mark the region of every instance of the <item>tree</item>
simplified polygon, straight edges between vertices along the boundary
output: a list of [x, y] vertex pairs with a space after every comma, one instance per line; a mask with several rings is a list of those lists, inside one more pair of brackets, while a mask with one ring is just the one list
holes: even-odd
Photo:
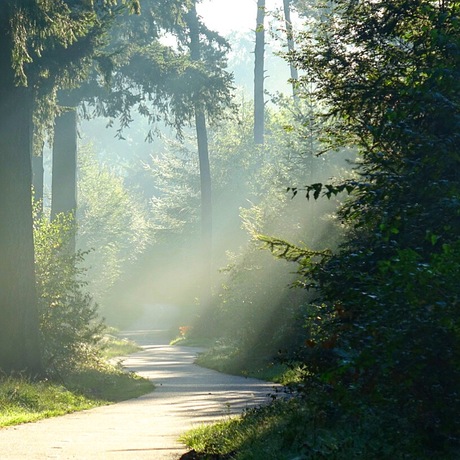
[[[295, 49], [293, 34], [293, 28], [291, 18], [291, 9], [290, 5], [292, 0], [283, 0], [283, 6], [285, 22], [286, 31], [288, 48], [288, 52], [292, 54]], [[298, 72], [296, 67], [290, 61], [290, 72], [291, 76], [293, 93], [293, 97], [296, 98], [296, 83], [298, 79]]]
[[[86, 40], [81, 40], [75, 44], [73, 52], [78, 58], [72, 65], [81, 65], [81, 57], [85, 57], [84, 65], [79, 72], [74, 72], [72, 77], [58, 83], [59, 107], [54, 126], [52, 203], [51, 218], [62, 212], [75, 214], [77, 205], [76, 196], [77, 132], [77, 117], [78, 107], [82, 102], [89, 101], [100, 106], [107, 104], [111, 112], [125, 119], [129, 118], [127, 112], [136, 101], [132, 101], [128, 106], [123, 107], [116, 95], [117, 88], [111, 89], [112, 77], [114, 73], [120, 70], [117, 60], [130, 58], [122, 48], [127, 46], [126, 42], [120, 45], [119, 39], [115, 38], [119, 31], [115, 32], [110, 27], [116, 28], [120, 21], [128, 19], [126, 13], [139, 12], [139, 5], [136, 0], [129, 11], [119, 6], [119, 2], [111, 3], [104, 2], [93, 5], [95, 20]], [[161, 16], [153, 19], [149, 29], [157, 31], [158, 19], [163, 20]], [[151, 13], [147, 8], [146, 14]], [[133, 22], [128, 20], [129, 25]]]
[[[26, 370], [31, 375], [43, 373], [41, 358], [35, 285], [33, 236], [32, 231], [31, 186], [32, 182], [31, 165], [31, 153], [32, 111], [34, 99], [34, 91], [40, 82], [48, 81], [48, 77], [57, 75], [48, 59], [56, 48], [68, 48], [89, 31], [92, 18], [91, 11], [78, 1], [69, 5], [63, 2], [50, 5], [27, 0], [14, 0], [3, 3], [0, 30], [3, 45], [0, 51], [0, 61], [2, 68], [0, 98], [2, 113], [0, 123], [0, 186], [1, 190], [0, 221], [0, 250], [2, 254], [0, 265], [0, 314], [2, 318], [0, 325], [0, 368], [7, 373]], [[64, 57], [72, 59], [71, 53], [67, 52]], [[71, 11], [70, 6], [75, 6], [75, 10]], [[64, 72], [62, 78], [68, 76]]]
[[[203, 230], [209, 243], [206, 249], [201, 251], [198, 257], [210, 258], [211, 213], [210, 182], [206, 133], [206, 117], [216, 123], [221, 116], [222, 109], [230, 104], [230, 89], [231, 75], [225, 72], [227, 43], [217, 33], [207, 30], [191, 10], [192, 3], [174, 0], [161, 3], [147, 0], [142, 2], [142, 14], [135, 17], [131, 16], [119, 21], [110, 45], [112, 66], [109, 91], [99, 90], [87, 96], [83, 109], [88, 114], [91, 104], [96, 114], [119, 119], [117, 135], [121, 138], [133, 119], [132, 112], [136, 109], [151, 125], [145, 137], [150, 141], [156, 132], [158, 121], [174, 127], [180, 139], [183, 135], [184, 126], [194, 125], [198, 126], [199, 148], [202, 168], [203, 188]], [[165, 46], [159, 39], [160, 35], [167, 32], [174, 36], [177, 47]], [[190, 27], [195, 31], [190, 35], [186, 18], [190, 18]], [[114, 52], [120, 48], [125, 52]]]
[[255, 50], [254, 83], [254, 142], [257, 144], [264, 144], [264, 119], [265, 115], [264, 88], [264, 81], [265, 77], [264, 66], [265, 38], [265, 30], [264, 26], [265, 14], [265, 0], [257, 0], [257, 7], [256, 39]]
[[[211, 294], [212, 240], [212, 193], [211, 176], [209, 160], [208, 139], [206, 121], [206, 117], [203, 105], [200, 99], [200, 88], [195, 95], [195, 127], [196, 131], [200, 172], [201, 208], [201, 238], [202, 278], [201, 276], [202, 284], [201, 303], [206, 306], [210, 302]], [[193, 62], [199, 62], [201, 58], [200, 29], [200, 25], [196, 10], [196, 3], [195, 0], [187, 16], [187, 21], [190, 33], [190, 57]]]
[[[174, 98], [174, 93], [180, 94], [178, 80], [189, 65], [188, 57], [175, 47], [161, 43], [159, 39], [162, 34], [172, 34], [176, 40], [185, 38], [185, 22], [184, 15], [190, 3], [177, 0], [158, 2], [151, 0], [142, 0], [142, 15], [118, 17], [110, 36], [110, 42], [105, 55], [101, 60], [100, 65], [107, 74], [109, 81], [105, 88], [98, 85], [99, 75], [93, 74], [91, 87], [85, 89], [86, 93], [82, 99], [85, 116], [102, 116], [110, 118], [110, 125], [118, 118], [117, 138], [123, 138], [124, 129], [128, 127], [132, 121], [132, 112], [136, 110], [149, 121], [150, 129], [145, 136], [147, 140], [151, 140], [156, 131], [156, 125], [160, 120], [180, 131], [192, 119], [194, 113], [190, 104], [184, 103], [178, 98]], [[93, 107], [92, 114], [89, 107]]]
[[[57, 117], [55, 123], [55, 132], [53, 146], [52, 177], [51, 219], [54, 220], [57, 215], [61, 213], [68, 214], [75, 216], [77, 205], [76, 187], [77, 173], [77, 118], [76, 107], [73, 107]], [[69, 250], [74, 251], [75, 245], [75, 240], [71, 238]]]
[[91, 293], [104, 310], [104, 314], [110, 314], [109, 307], [105, 303], [108, 292], [133, 263], [139, 255], [143, 253], [152, 241], [151, 231], [146, 212], [137, 196], [125, 186], [123, 178], [115, 173], [111, 165], [100, 164], [90, 146], [82, 146], [79, 150], [78, 168], [80, 178], [78, 184], [79, 206], [77, 213], [77, 219], [79, 227], [77, 238], [78, 248], [88, 253], [85, 258], [85, 265], [88, 270], [89, 280], [88, 287]]
[[458, 285], [452, 278], [460, 269], [458, 261], [460, 219], [458, 167], [460, 94], [459, 79], [459, 2], [398, 1], [336, 2], [327, 20], [317, 26], [315, 33], [307, 35], [296, 61], [314, 84], [315, 92], [331, 123], [328, 129], [330, 148], [354, 144], [360, 151], [359, 178], [337, 184], [313, 184], [306, 188], [307, 195], [333, 195], [344, 190], [352, 193], [339, 214], [348, 227], [347, 240], [339, 252], [324, 263], [311, 267], [305, 257], [301, 271], [307, 278], [307, 285], [321, 290], [317, 300], [311, 307], [310, 337], [300, 354], [307, 369], [308, 389], [324, 390], [321, 404], [327, 405], [331, 400], [340, 410], [332, 417], [344, 426], [357, 417], [364, 421], [360, 433], [367, 453], [375, 452], [375, 441], [387, 446], [394, 440], [398, 447], [386, 450], [388, 457], [406, 455], [416, 458], [429, 458], [435, 454], [449, 459], [459, 438], [458, 410], [460, 402], [456, 388], [460, 379]]
[[32, 182], [31, 167], [31, 125], [33, 93], [29, 88], [17, 84], [17, 73], [14, 68], [15, 34], [19, 32], [11, 27], [17, 17], [19, 7], [29, 7], [28, 2], [14, 2], [2, 6], [3, 13], [0, 22], [0, 33], [2, 45], [0, 52], [0, 64], [2, 71], [0, 78], [0, 183], [0, 252], [2, 256], [0, 262], [0, 368], [5, 373], [26, 370], [33, 375], [42, 373], [35, 286], [32, 226], [32, 201], [30, 187]]
[[44, 186], [44, 174], [43, 155], [36, 155], [32, 154], [32, 182], [35, 200], [39, 203], [41, 210], [43, 210]]
[[[142, 89], [143, 97], [161, 101], [153, 108], [163, 110], [164, 121], [175, 128], [179, 139], [183, 139], [183, 128], [187, 125], [194, 126], [196, 131], [200, 170], [201, 198], [201, 244], [197, 256], [200, 261], [200, 272], [204, 272], [201, 281], [203, 285], [200, 296], [202, 306], [208, 306], [210, 295], [212, 251], [212, 200], [211, 179], [207, 133], [207, 123], [217, 124], [221, 118], [225, 108], [231, 105], [231, 87], [232, 77], [226, 70], [226, 53], [229, 45], [219, 34], [206, 28], [197, 15], [195, 2], [189, 2], [184, 10], [183, 23], [175, 24], [172, 32], [176, 39], [179, 52], [163, 47], [157, 43], [147, 43], [133, 55], [133, 64], [123, 69], [127, 76]], [[157, 119], [143, 100], [139, 103], [143, 113], [153, 120]], [[154, 77], [162, 72], [162, 78], [158, 78], [158, 85]]]
[[[116, 18], [124, 13], [125, 9], [120, 7], [119, 2], [113, 3], [102, 2], [89, 6], [93, 15], [93, 19], [85, 37], [76, 42], [72, 46], [73, 59], [67, 62], [67, 78], [54, 77], [53, 86], [48, 81], [48, 91], [58, 95], [54, 111], [50, 116], [55, 116], [53, 134], [53, 148], [51, 220], [61, 213], [75, 215], [77, 205], [76, 188], [77, 170], [77, 112], [78, 106], [83, 98], [100, 93], [101, 80], [107, 84], [110, 77], [111, 65], [108, 49], [110, 44], [109, 35], [110, 29]], [[61, 48], [50, 57], [54, 62], [66, 55], [67, 50]], [[72, 252], [75, 248], [75, 242], [72, 238], [69, 243]], [[137, 1], [131, 4], [136, 11]]]
[[[317, 173], [311, 177], [321, 180], [330, 176], [335, 167], [322, 159], [307, 154], [303, 155], [302, 136], [294, 142], [292, 132], [286, 133], [284, 126], [301, 126], [305, 120], [296, 120], [292, 110], [294, 104], [291, 98], [286, 98], [286, 105], [275, 110], [267, 109], [267, 131], [264, 156], [253, 142], [253, 103], [247, 103], [228, 113], [224, 122], [210, 130], [211, 172], [213, 179], [213, 263], [221, 269], [213, 275], [213, 309], [204, 313], [196, 323], [194, 334], [213, 334], [231, 344], [237, 344], [241, 357], [258, 356], [278, 351], [292, 324], [295, 297], [301, 297], [304, 293], [294, 292], [288, 286], [293, 277], [280, 262], [272, 259], [270, 254], [260, 250], [260, 242], [253, 238], [255, 234], [274, 235], [280, 238], [296, 241], [300, 239], [319, 248], [327, 233], [327, 244], [332, 244], [337, 232], [332, 221], [324, 217], [335, 208], [336, 203], [304, 203], [299, 200], [292, 200], [286, 192], [286, 185], [306, 181], [305, 169]], [[189, 136], [185, 147], [179, 143], [151, 159], [150, 168], [156, 195], [152, 200], [152, 223], [155, 239], [152, 248], [151, 272], [156, 274], [149, 284], [158, 299], [176, 305], [184, 303], [185, 295], [189, 299], [199, 295], [194, 277], [189, 274], [189, 265], [195, 265], [198, 257], [196, 239], [199, 228], [200, 179], [198, 162], [194, 146], [195, 139]], [[140, 274], [132, 279], [131, 285], [143, 278]], [[164, 287], [176, 286], [168, 293]], [[272, 334], [273, 340], [264, 340]]]
[[67, 373], [83, 365], [89, 364], [99, 357], [97, 347], [105, 329], [102, 319], [98, 317], [98, 309], [91, 296], [85, 291], [87, 284], [84, 270], [81, 266], [86, 254], [81, 251], [69, 251], [70, 241], [75, 238], [75, 222], [72, 214], [59, 214], [50, 222], [49, 213], [40, 211], [37, 201], [34, 205], [34, 237], [39, 317], [40, 321], [40, 333], [43, 344], [43, 360], [48, 376], [63, 379]]

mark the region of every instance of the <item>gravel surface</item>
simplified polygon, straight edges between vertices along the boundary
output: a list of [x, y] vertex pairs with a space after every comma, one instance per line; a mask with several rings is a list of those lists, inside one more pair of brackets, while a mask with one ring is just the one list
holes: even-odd
[[8, 428], [0, 429], [0, 460], [45, 459], [129, 459], [178, 460], [188, 449], [178, 441], [178, 436], [194, 426], [218, 420], [269, 400], [276, 390], [273, 384], [253, 379], [223, 374], [194, 365], [193, 360], [200, 349], [167, 345], [166, 337], [159, 331], [132, 331], [124, 334], [142, 345], [143, 350], [122, 360], [123, 366], [151, 380], [156, 386], [155, 391], [136, 399], [77, 413]]

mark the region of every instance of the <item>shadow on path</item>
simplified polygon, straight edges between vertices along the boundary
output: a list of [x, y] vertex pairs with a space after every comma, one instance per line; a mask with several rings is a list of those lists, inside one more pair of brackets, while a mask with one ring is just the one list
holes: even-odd
[[196, 425], [218, 420], [226, 416], [242, 412], [246, 408], [267, 402], [275, 391], [274, 384], [247, 378], [223, 374], [194, 365], [193, 361], [200, 348], [174, 347], [167, 345], [167, 336], [161, 331], [130, 331], [123, 334], [141, 345], [143, 350], [122, 360], [123, 367], [150, 379], [156, 386], [155, 391], [139, 398], [112, 405], [28, 424], [0, 430], [0, 459], [5, 460], [30, 458], [35, 460], [44, 459], [128, 459], [177, 460], [187, 449], [177, 441], [179, 435]]

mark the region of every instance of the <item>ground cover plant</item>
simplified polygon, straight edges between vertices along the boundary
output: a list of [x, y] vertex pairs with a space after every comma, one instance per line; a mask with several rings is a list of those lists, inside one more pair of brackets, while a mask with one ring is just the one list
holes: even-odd
[[33, 382], [21, 377], [3, 377], [0, 381], [0, 405], [1, 409], [0, 422], [1, 427], [35, 421], [44, 418], [56, 416], [79, 410], [88, 409], [103, 403], [87, 398], [80, 394], [73, 393], [61, 384], [45, 381]]
[[128, 354], [134, 353], [142, 349], [134, 342], [126, 338], [122, 338], [117, 335], [118, 331], [116, 328], [107, 327], [107, 328], [103, 337], [100, 344], [102, 351], [102, 356], [106, 359], [117, 358], [115, 357], [130, 355]]
[[[373, 421], [368, 420], [364, 424], [360, 419], [352, 423], [335, 422], [327, 415], [327, 408], [309, 407], [308, 402], [297, 398], [293, 398], [287, 401], [279, 400], [267, 406], [246, 411], [242, 417], [229, 418], [213, 425], [205, 425], [192, 429], [181, 437], [182, 441], [196, 452], [196, 459], [221, 458], [228, 458], [236, 460], [287, 460], [298, 459], [319, 460], [323, 459], [346, 460], [353, 458], [366, 459], [384, 458], [400, 460], [410, 458], [427, 460], [434, 457], [423, 452], [419, 445], [413, 445], [411, 439], [389, 439], [386, 433], [381, 431], [381, 421], [377, 413], [373, 414]], [[408, 448], [412, 450], [412, 456], [407, 455]]]
[[[86, 365], [74, 370], [66, 375], [64, 380], [51, 380], [45, 379], [33, 381], [23, 376], [6, 376], [0, 377], [0, 427], [36, 421], [40, 419], [47, 418], [118, 402], [128, 399], [135, 398], [152, 391], [154, 388], [151, 382], [132, 373], [128, 373], [115, 366], [102, 361], [95, 365]], [[112, 356], [116, 353], [108, 353]]]
[[287, 384], [297, 380], [297, 375], [296, 370], [291, 368], [284, 363], [278, 362], [269, 355], [263, 355], [249, 359], [241, 355], [237, 346], [218, 342], [213, 344], [210, 348], [200, 353], [197, 357], [195, 361], [197, 365], [229, 374], [239, 375], [269, 381], [276, 383]]

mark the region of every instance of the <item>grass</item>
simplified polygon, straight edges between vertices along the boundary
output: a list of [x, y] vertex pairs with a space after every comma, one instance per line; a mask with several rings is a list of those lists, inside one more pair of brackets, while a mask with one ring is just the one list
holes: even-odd
[[276, 401], [271, 405], [247, 411], [243, 416], [230, 418], [212, 425], [203, 425], [184, 434], [180, 440], [197, 452], [209, 455], [226, 455], [231, 454], [231, 458], [238, 459], [265, 460], [284, 460], [297, 458], [302, 449], [303, 436], [298, 436], [308, 420], [306, 415], [295, 401]]
[[280, 363], [276, 363], [268, 357], [253, 357], [249, 358], [242, 355], [237, 347], [228, 344], [216, 343], [215, 345], [199, 355], [196, 360], [196, 364], [225, 373], [250, 377], [282, 384], [286, 385], [295, 381], [297, 376], [295, 371]]
[[[413, 448], [413, 455], [407, 455], [408, 450], [402, 451], [403, 443], [411, 444], [412, 440], [405, 438], [403, 433], [396, 439], [388, 439], [384, 426], [379, 418], [371, 417], [365, 421], [348, 417], [337, 417], [320, 408], [312, 408], [307, 401], [296, 398], [286, 400], [278, 400], [269, 405], [250, 410], [240, 416], [212, 425], [204, 425], [189, 431], [181, 437], [181, 441], [202, 456], [196, 458], [230, 458], [234, 460], [343, 460], [356, 459], [369, 460], [373, 459], [390, 460], [427, 460], [431, 458], [442, 458], [422, 451], [417, 443]], [[448, 456], [442, 459], [451, 460], [458, 457]]]
[[21, 377], [6, 377], [0, 380], [0, 427], [10, 426], [22, 423], [30, 422], [45, 418], [61, 415], [80, 410], [87, 409], [98, 406], [103, 402], [88, 398], [80, 394], [70, 391], [63, 386], [58, 384], [46, 381], [36, 382], [31, 382]]
[[125, 356], [138, 351], [142, 349], [134, 342], [125, 338], [120, 338], [116, 336], [116, 330], [112, 329], [103, 337], [101, 345], [102, 347], [102, 354], [104, 358], [109, 359], [121, 356]]
[[107, 365], [96, 367], [87, 367], [69, 375], [64, 383], [59, 383], [47, 380], [37, 381], [31, 381], [21, 376], [0, 378], [0, 427], [10, 426], [56, 416], [109, 404], [132, 398], [138, 397], [153, 390], [152, 384], [147, 380], [133, 374], [125, 373], [113, 366]]
[[134, 373], [124, 371], [118, 367], [107, 364], [101, 364], [96, 367], [87, 367], [70, 375], [66, 382], [66, 387], [73, 392], [82, 395], [91, 400], [97, 400], [104, 404], [114, 403], [129, 399], [135, 398], [152, 391], [154, 388], [152, 383], [148, 380], [141, 377]]
[[[197, 427], [182, 435], [181, 441], [197, 453], [197, 458], [229, 458], [237, 460], [299, 460], [304, 457], [306, 442], [305, 430], [312, 432], [312, 413], [297, 399], [277, 399], [270, 405], [246, 411], [242, 416], [231, 417], [215, 424], [208, 424]], [[196, 363], [201, 366], [232, 374], [256, 378], [285, 385], [299, 381], [299, 372], [264, 356], [247, 358], [237, 347], [230, 344], [218, 343], [198, 356]], [[313, 459], [334, 458], [332, 450], [328, 446], [319, 450], [318, 457], [308, 457]], [[322, 458], [323, 452], [328, 454]]]
[[256, 460], [346, 460], [354, 459], [367, 460], [430, 460], [434, 458], [452, 460], [460, 458], [459, 444], [455, 441], [437, 446], [435, 451], [428, 441], [426, 432], [420, 433], [411, 421], [396, 412], [388, 412], [386, 407], [381, 407], [372, 400], [369, 405], [360, 403], [355, 406], [349, 401], [342, 405], [331, 399], [329, 390], [323, 393], [313, 385], [302, 397], [298, 395], [289, 399], [280, 398], [268, 405], [246, 411], [240, 416], [226, 419], [215, 424], [199, 426], [182, 435], [180, 439], [185, 445], [196, 452], [195, 458], [209, 459]]
[[186, 346], [191, 347], [195, 347], [208, 348], [212, 347], [215, 343], [215, 339], [204, 338], [196, 337], [188, 337], [180, 336], [170, 341], [170, 345]]
[[235, 346], [218, 342], [214, 339], [195, 337], [180, 336], [170, 342], [170, 345], [175, 345], [206, 348], [206, 350], [199, 354], [195, 362], [198, 365], [224, 373], [249, 377], [281, 384], [288, 384], [296, 379], [295, 371], [288, 369], [287, 366], [272, 362], [274, 361], [265, 357], [248, 360], [243, 358]]
[[[150, 381], [134, 374], [125, 372], [119, 367], [103, 361], [84, 366], [63, 377], [61, 383], [49, 380], [31, 381], [22, 376], [0, 376], [0, 427], [5, 427], [52, 417], [131, 399], [153, 391], [154, 387]], [[128, 354], [140, 348], [134, 343], [111, 336], [106, 339], [104, 356], [110, 358]]]

